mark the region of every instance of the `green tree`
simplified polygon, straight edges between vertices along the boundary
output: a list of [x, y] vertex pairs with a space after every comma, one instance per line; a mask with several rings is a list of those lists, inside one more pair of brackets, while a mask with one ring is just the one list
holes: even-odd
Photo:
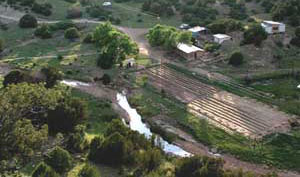
[[229, 64], [233, 65], [234, 66], [238, 66], [242, 64], [243, 64], [244, 57], [242, 53], [238, 51], [236, 51], [232, 53], [229, 59]]
[[63, 173], [69, 170], [72, 166], [72, 158], [69, 153], [69, 152], [59, 147], [56, 147], [55, 149], [50, 152], [46, 158], [45, 162], [59, 173]]
[[49, 166], [43, 162], [41, 163], [37, 166], [33, 172], [32, 177], [59, 177], [59, 175]]
[[244, 44], [253, 44], [257, 46], [260, 46], [262, 42], [262, 41], [267, 39], [268, 35], [265, 31], [260, 24], [251, 24], [248, 29], [244, 32], [244, 38], [242, 42]]
[[6, 75], [4, 77], [3, 83], [4, 87], [5, 87], [10, 84], [17, 84], [22, 82], [26, 82], [27, 74], [24, 72], [18, 70], [14, 70], [10, 72]]
[[38, 23], [37, 19], [33, 16], [29, 14], [25, 14], [20, 20], [19, 22], [19, 26], [22, 28], [33, 28], [37, 27]]
[[50, 25], [44, 24], [42, 25], [36, 29], [34, 34], [36, 35], [34, 36], [37, 36], [43, 39], [47, 39], [52, 37], [52, 32], [49, 26]]
[[94, 38], [96, 46], [99, 50], [101, 54], [100, 56], [101, 58], [105, 58], [107, 60], [113, 60], [110, 62], [106, 62], [115, 64], [120, 63], [125, 60], [127, 55], [128, 56], [137, 55], [138, 53], [138, 49], [137, 44], [130, 39], [126, 34], [120, 32], [114, 28], [112, 26], [110, 23], [106, 23], [99, 25], [96, 29], [94, 33]]
[[80, 37], [80, 32], [76, 29], [78, 28], [72, 27], [70, 28], [69, 28], [65, 31], [64, 35], [66, 39], [75, 39]]
[[[15, 135], [13, 133], [16, 126], [16, 122], [25, 118], [32, 120], [32, 122], [34, 121], [35, 125], [43, 125], [45, 121], [45, 116], [49, 110], [55, 109], [55, 108], [68, 93], [64, 88], [46, 89], [43, 84], [35, 84], [21, 83], [17, 85], [12, 84], [0, 90], [0, 130], [0, 159], [4, 159], [16, 153], [15, 147], [11, 146], [11, 144], [15, 144]], [[21, 122], [18, 127], [23, 126], [30, 127], [30, 124], [24, 124]], [[29, 138], [31, 135], [28, 134], [28, 137], [25, 133], [25, 138]], [[36, 133], [32, 128], [30, 131]], [[17, 141], [22, 142], [22, 139]]]
[[48, 88], [52, 88], [55, 84], [56, 86], [57, 81], [62, 80], [63, 75], [57, 68], [51, 67], [46, 67], [41, 69], [41, 73], [44, 74], [45, 78], [46, 85], [44, 85]]
[[78, 176], [81, 177], [101, 177], [101, 176], [98, 170], [95, 166], [88, 164], [86, 164], [80, 171]]
[[60, 132], [62, 133], [66, 133], [74, 131], [75, 127], [79, 124], [83, 123], [86, 120], [87, 116], [87, 107], [86, 102], [85, 102], [81, 99], [78, 98], [64, 97], [64, 101], [58, 105], [55, 109], [49, 111], [48, 113], [47, 122], [49, 127], [49, 131], [52, 133], [56, 133]]
[[24, 120], [19, 120], [14, 124], [13, 129], [11, 133], [12, 134], [11, 139], [12, 140], [10, 145], [16, 152], [20, 152], [23, 156], [28, 157], [33, 155], [35, 151], [40, 149], [43, 144], [47, 141], [48, 137], [48, 127], [47, 125], [43, 125], [40, 129], [36, 129], [32, 124], [30, 120], [26, 119], [22, 119]]

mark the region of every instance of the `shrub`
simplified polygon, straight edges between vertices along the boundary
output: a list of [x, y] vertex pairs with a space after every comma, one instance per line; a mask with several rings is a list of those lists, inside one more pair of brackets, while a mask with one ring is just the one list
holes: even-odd
[[83, 150], [87, 147], [88, 143], [85, 139], [85, 126], [83, 125], [77, 125], [75, 128], [75, 129], [74, 133], [71, 133], [69, 138], [67, 142], [67, 146], [68, 150], [74, 151], [77, 152], [83, 152]]
[[85, 43], [93, 43], [94, 42], [93, 33], [88, 33], [85, 37], [83, 41]]
[[19, 26], [22, 28], [33, 28], [37, 27], [38, 23], [36, 18], [33, 16], [29, 14], [24, 15], [22, 18], [21, 18], [19, 22]]
[[81, 177], [101, 177], [99, 172], [95, 166], [88, 164], [86, 164], [80, 171], [78, 176]]
[[102, 81], [104, 85], [108, 85], [111, 81], [111, 79], [109, 75], [108, 74], [104, 74], [102, 78]]
[[66, 30], [64, 36], [66, 37], [64, 38], [71, 39], [75, 39], [80, 37], [80, 32], [76, 29], [78, 28], [73, 27], [71, 28], [70, 28]]
[[204, 50], [209, 52], [213, 52], [219, 49], [220, 47], [220, 45], [216, 43], [205, 43]]
[[49, 25], [44, 24], [42, 25], [36, 29], [34, 34], [36, 35], [34, 36], [37, 36], [43, 39], [47, 39], [52, 37], [52, 33], [50, 29]]
[[41, 163], [37, 166], [33, 172], [32, 177], [59, 177], [59, 175], [49, 166], [43, 162]]
[[62, 74], [57, 68], [53, 67], [45, 67], [47, 68], [42, 68], [41, 73], [45, 76], [45, 80], [46, 84], [45, 86], [48, 88], [52, 88], [55, 84], [56, 86], [57, 81], [61, 80], [63, 76]]
[[4, 41], [0, 39], [0, 54], [4, 49]]
[[32, 82], [32, 79], [29, 74], [22, 71], [16, 70], [14, 70], [10, 72], [4, 77], [4, 79], [3, 83], [4, 87], [8, 86], [10, 84], [16, 84], [24, 82]]
[[72, 159], [68, 151], [65, 150], [59, 147], [57, 147], [53, 150], [52, 150], [46, 158], [46, 163], [58, 172], [61, 173], [63, 173], [67, 171], [71, 168], [72, 164]]
[[61, 30], [66, 30], [73, 27], [76, 28], [76, 24], [71, 21], [67, 20], [69, 21], [62, 21], [51, 25], [50, 28], [52, 31]]
[[80, 18], [82, 15], [82, 13], [80, 9], [81, 8], [75, 7], [68, 9], [67, 14], [67, 18], [73, 19], [74, 18]]
[[44, 15], [45, 16], [50, 16], [52, 13], [51, 8], [52, 10], [52, 5], [49, 3], [40, 4], [38, 3], [34, 3], [32, 9], [33, 12]]
[[242, 53], [238, 51], [237, 51], [233, 53], [232, 53], [229, 59], [229, 64], [233, 65], [234, 66], [238, 66], [242, 64], [243, 64], [243, 62], [244, 58]]

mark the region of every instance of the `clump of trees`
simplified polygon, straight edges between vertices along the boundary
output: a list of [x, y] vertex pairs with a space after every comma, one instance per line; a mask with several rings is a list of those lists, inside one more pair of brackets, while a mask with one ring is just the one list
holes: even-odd
[[148, 12], [150, 12], [158, 16], [171, 16], [175, 14], [174, 10], [173, 9], [173, 4], [177, 2], [175, 0], [175, 2], [171, 0], [147, 0], [143, 3], [142, 8], [142, 10]]
[[173, 27], [164, 25], [160, 25], [158, 24], [149, 30], [149, 32], [147, 36], [148, 42], [149, 42], [151, 46], [161, 46], [167, 49], [173, 49], [177, 47], [178, 43], [185, 43], [190, 44], [192, 40], [192, 33], [190, 32], [184, 31], [180, 31]]
[[67, 18], [71, 19], [78, 18], [82, 17], [82, 13], [83, 14], [80, 8], [76, 7], [71, 7], [73, 8], [69, 8], [67, 12]]
[[255, 24], [251, 24], [245, 31], [243, 37], [244, 35], [244, 38], [242, 42], [242, 44], [253, 44], [257, 46], [260, 46], [262, 42], [263, 41], [267, 39], [268, 35], [265, 31], [260, 24], [259, 24], [253, 23]]
[[80, 37], [80, 33], [77, 28], [74, 27], [70, 27], [72, 28], [69, 28], [66, 30], [64, 35], [66, 39], [75, 39]]
[[79, 173], [79, 177], [101, 177], [101, 176], [99, 172], [96, 167], [87, 163], [80, 171]]
[[46, 163], [50, 166], [57, 172], [61, 174], [69, 170], [72, 166], [72, 158], [69, 153], [69, 152], [59, 147], [55, 147], [47, 156], [45, 160]]
[[93, 35], [94, 37], [95, 44], [99, 51], [100, 52], [98, 60], [98, 66], [99, 66], [104, 69], [108, 69], [110, 68], [115, 64], [120, 64], [125, 60], [127, 56], [134, 56], [138, 54], [138, 49], [137, 44], [133, 41], [125, 34], [117, 30], [109, 23], [105, 23], [98, 26], [95, 31]]
[[22, 28], [33, 28], [37, 27], [38, 23], [36, 18], [33, 15], [27, 14], [25, 15], [21, 18], [19, 22], [19, 26]]
[[33, 177], [59, 177], [59, 174], [56, 173], [55, 170], [54, 170], [48, 165], [43, 162], [41, 162], [41, 163], [37, 165], [37, 166], [34, 170], [32, 176]]
[[92, 5], [86, 8], [86, 12], [88, 13], [90, 17], [97, 18], [101, 20], [108, 20], [109, 16], [111, 16], [112, 12], [106, 9], [99, 5]]
[[230, 32], [243, 30], [243, 26], [241, 22], [233, 19], [227, 18], [225, 19], [219, 19], [213, 22], [206, 27], [213, 33], [216, 34], [225, 34]]
[[32, 9], [31, 10], [36, 13], [39, 14], [41, 14], [45, 16], [50, 16], [52, 13], [52, 5], [50, 3], [46, 2], [47, 3], [33, 3]]
[[300, 23], [300, 4], [298, 0], [287, 0], [283, 1], [279, 1], [273, 2], [271, 10], [272, 18], [275, 20], [279, 21], [288, 20], [289, 24], [294, 26], [298, 26]]

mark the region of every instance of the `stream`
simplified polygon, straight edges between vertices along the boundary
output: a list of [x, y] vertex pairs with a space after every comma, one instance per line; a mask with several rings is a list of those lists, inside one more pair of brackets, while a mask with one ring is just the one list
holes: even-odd
[[[129, 116], [130, 120], [129, 125], [130, 129], [138, 132], [141, 134], [145, 135], [145, 137], [149, 139], [151, 138], [153, 134], [150, 129], [146, 124], [142, 122], [142, 117], [138, 113], [136, 109], [131, 108], [131, 107], [128, 102], [126, 95], [121, 93], [117, 93], [117, 95], [116, 95], [119, 106], [126, 111]], [[162, 148], [166, 153], [171, 154], [182, 157], [187, 157], [192, 155], [192, 154], [173, 144], [171, 144], [166, 141], [161, 137], [157, 136], [157, 144], [162, 147]], [[87, 87], [91, 86], [91, 84], [78, 81], [70, 80], [64, 80], [60, 83], [76, 88], [83, 87]], [[124, 119], [123, 122], [125, 123]]]

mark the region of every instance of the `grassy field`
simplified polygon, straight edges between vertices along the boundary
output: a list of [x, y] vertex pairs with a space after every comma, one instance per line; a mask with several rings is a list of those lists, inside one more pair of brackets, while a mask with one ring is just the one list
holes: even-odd
[[[147, 117], [156, 116], [162, 114], [177, 121], [180, 127], [184, 129], [195, 137], [198, 141], [211, 147], [217, 148], [220, 152], [224, 152], [232, 154], [241, 159], [244, 160], [257, 163], [263, 163], [281, 168], [285, 168], [300, 171], [300, 153], [298, 150], [300, 147], [300, 130], [294, 130], [289, 133], [291, 134], [278, 134], [269, 136], [260, 141], [249, 140], [245, 137], [238, 134], [230, 134], [206, 122], [206, 121], [194, 116], [186, 111], [186, 106], [174, 98], [168, 97], [162, 97], [161, 93], [147, 84], [139, 93], [130, 98], [130, 103], [136, 107], [137, 109], [147, 121]], [[295, 143], [288, 143], [293, 142]]]

